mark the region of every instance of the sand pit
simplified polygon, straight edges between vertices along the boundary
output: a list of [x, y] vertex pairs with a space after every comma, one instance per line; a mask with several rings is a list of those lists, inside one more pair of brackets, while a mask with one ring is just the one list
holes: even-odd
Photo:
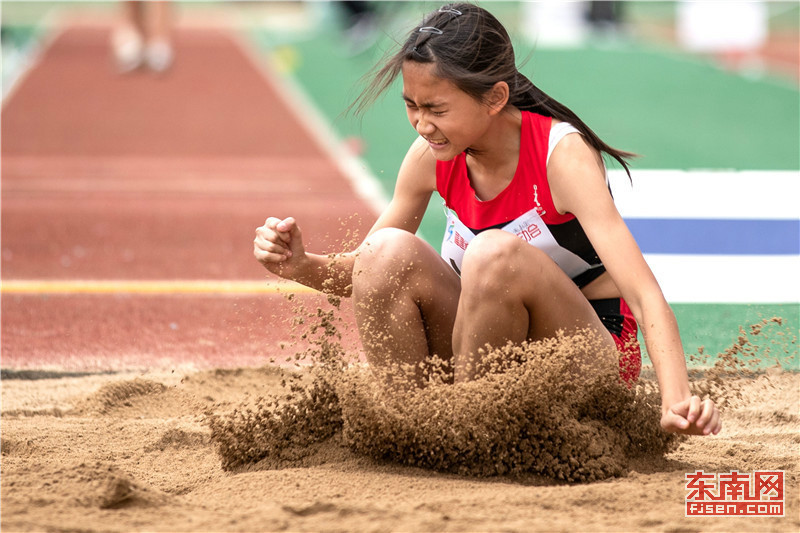
[[[486, 469], [488, 450], [479, 447], [459, 465], [450, 454], [468, 449], [442, 444], [426, 463], [407, 437], [416, 431], [395, 417], [396, 449], [375, 453], [390, 430], [374, 422], [399, 407], [357, 379], [348, 381], [353, 398], [318, 385], [311, 370], [301, 370], [298, 380], [277, 367], [255, 369], [70, 376], [5, 374], [2, 385], [2, 531], [80, 530], [85, 531], [390, 531], [560, 530], [567, 531], [796, 531], [800, 526], [798, 450], [800, 446], [800, 375], [771, 368], [748, 377], [706, 375], [703, 380], [727, 391], [723, 433], [712, 438], [684, 438], [663, 449], [620, 455], [607, 447], [620, 443], [608, 434], [610, 422], [591, 413], [590, 404], [573, 402], [573, 412], [590, 424], [549, 434], [565, 443], [572, 435], [575, 450], [595, 450], [574, 456], [584, 466], [608, 457], [620, 459], [594, 481], [529, 464], [499, 445], [501, 430], [487, 426], [499, 462]], [[697, 470], [720, 473], [785, 470], [785, 518], [726, 517], [684, 517], [685, 474]], [[460, 394], [477, 393], [466, 388], [456, 392], [426, 392], [406, 413], [415, 413], [417, 426], [437, 427], [433, 411]], [[250, 440], [241, 435], [228, 441], [243, 446], [227, 463], [217, 434], [226, 419], [233, 429], [249, 428]], [[475, 423], [475, 414], [462, 406], [441, 418], [460, 416], [463, 428]], [[303, 418], [303, 405], [309, 411], [326, 415]], [[486, 421], [515, 414], [494, 412]], [[348, 371], [363, 378], [363, 369], [355, 367]], [[649, 407], [644, 406], [636, 415], [646, 418]], [[646, 371], [641, 381], [646, 386], [652, 376]], [[510, 418], [503, 426], [520, 428]], [[642, 435], [651, 435], [652, 428], [642, 428]], [[284, 415], [269, 419], [267, 412]]]

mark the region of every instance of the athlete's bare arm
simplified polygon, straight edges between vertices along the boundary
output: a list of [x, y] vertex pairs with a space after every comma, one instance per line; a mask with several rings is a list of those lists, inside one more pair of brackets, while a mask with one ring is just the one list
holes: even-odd
[[581, 135], [569, 134], [559, 143], [552, 154], [548, 167], [548, 175], [554, 203], [559, 212], [570, 212], [576, 216], [621, 294], [631, 309], [640, 327], [658, 378], [662, 397], [662, 426], [665, 430], [695, 434], [718, 433], [721, 427], [718, 410], [711, 400], [702, 401], [690, 393], [684, 354], [676, 320], [654, 276], [634, 239], [616, 208], [606, 185], [602, 162], [597, 152], [586, 143]]
[[[256, 236], [254, 240], [254, 255], [270, 272], [318, 290], [348, 297], [352, 289], [352, 274], [354, 260], [358, 250], [329, 255], [314, 254], [305, 251], [300, 227], [293, 217], [283, 219], [271, 217], [266, 220], [264, 225], [256, 229]], [[423, 141], [417, 140], [411, 146], [401, 166], [392, 200], [370, 230], [370, 235], [381, 228], [394, 227], [414, 233], [418, 228], [435, 186], [435, 161]]]

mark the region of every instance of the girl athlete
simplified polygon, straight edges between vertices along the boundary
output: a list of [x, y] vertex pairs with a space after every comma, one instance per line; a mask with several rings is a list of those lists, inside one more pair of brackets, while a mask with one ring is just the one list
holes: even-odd
[[[589, 357], [602, 358], [619, 348], [620, 378], [630, 383], [639, 376], [640, 354], [636, 339], [638, 321], [658, 378], [662, 399], [661, 425], [665, 431], [693, 434], [717, 434], [722, 426], [714, 401], [691, 395], [677, 322], [643, 256], [615, 206], [606, 181], [603, 152], [628, 169], [625, 159], [632, 155], [609, 147], [571, 111], [545, 94], [517, 70], [509, 35], [493, 15], [474, 5], [457, 3], [431, 13], [376, 76], [359, 103], [368, 104], [401, 74], [408, 119], [419, 135], [410, 148], [400, 168], [393, 198], [357, 251], [328, 256], [306, 253], [296, 219], [271, 217], [255, 232], [254, 255], [269, 271], [308, 286], [354, 298], [357, 325], [368, 360], [373, 365], [408, 364], [418, 369], [433, 354], [451, 363], [455, 383], [474, 379], [481, 348], [546, 338], [587, 328], [598, 335], [605, 347]], [[441, 255], [415, 234], [434, 190], [444, 198], [449, 214]], [[425, 378], [419, 369], [416, 377], [421, 384]]]

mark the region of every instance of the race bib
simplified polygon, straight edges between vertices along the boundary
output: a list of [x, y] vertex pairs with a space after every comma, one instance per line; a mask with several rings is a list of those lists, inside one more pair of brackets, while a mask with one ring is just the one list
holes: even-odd
[[[532, 209], [499, 229], [514, 234], [523, 240], [543, 251], [556, 262], [571, 279], [592, 267], [577, 255], [559, 245], [535, 208]], [[447, 219], [447, 225], [441, 248], [441, 255], [460, 277], [464, 252], [476, 234], [462, 223], [452, 210], [445, 208]]]

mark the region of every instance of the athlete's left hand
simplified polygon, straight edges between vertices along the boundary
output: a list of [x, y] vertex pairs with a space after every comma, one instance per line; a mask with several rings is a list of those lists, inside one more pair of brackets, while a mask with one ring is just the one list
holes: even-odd
[[661, 419], [661, 426], [665, 431], [692, 435], [703, 435], [718, 434], [722, 426], [719, 410], [711, 399], [702, 400], [697, 396], [692, 396], [684, 400], [674, 404], [663, 411]]

